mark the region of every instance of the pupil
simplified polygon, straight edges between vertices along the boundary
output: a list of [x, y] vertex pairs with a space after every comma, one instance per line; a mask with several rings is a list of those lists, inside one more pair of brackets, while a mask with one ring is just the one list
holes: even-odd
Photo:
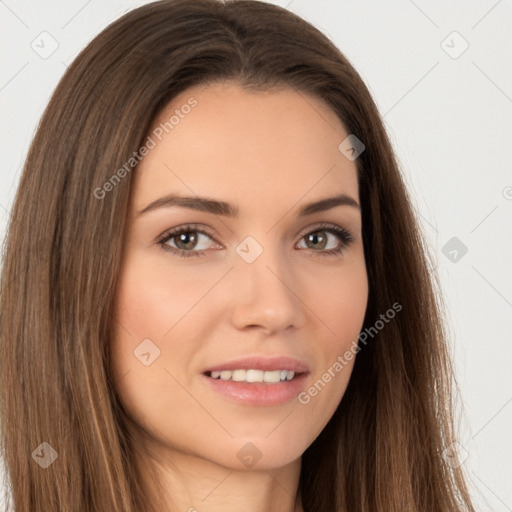
[[[321, 248], [325, 247], [326, 241], [326, 237], [324, 236], [319, 236], [315, 233], [313, 233], [309, 235], [309, 242], [318, 242], [318, 240], [322, 240], [320, 241], [324, 242], [320, 244]], [[316, 247], [319, 247], [319, 245], [316, 245]], [[316, 232], [319, 233], [321, 232]]]
[[196, 241], [196, 235], [194, 235], [189, 232], [185, 233], [183, 233], [178, 236], [178, 244], [177, 242], [178, 248], [183, 241], [184, 243], [184, 247], [182, 248], [190, 248], [194, 246]]

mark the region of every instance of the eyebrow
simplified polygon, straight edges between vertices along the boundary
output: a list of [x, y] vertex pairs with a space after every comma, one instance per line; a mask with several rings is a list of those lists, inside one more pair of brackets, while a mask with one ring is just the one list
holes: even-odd
[[[138, 216], [157, 209], [177, 206], [206, 212], [211, 214], [237, 218], [239, 213], [238, 207], [229, 203], [205, 197], [193, 196], [181, 196], [174, 194], [169, 194], [158, 199], [152, 202], [138, 212]], [[299, 210], [298, 215], [300, 217], [311, 215], [315, 213], [328, 210], [338, 206], [350, 206], [360, 210], [360, 205], [351, 197], [345, 194], [341, 194], [306, 204]]]

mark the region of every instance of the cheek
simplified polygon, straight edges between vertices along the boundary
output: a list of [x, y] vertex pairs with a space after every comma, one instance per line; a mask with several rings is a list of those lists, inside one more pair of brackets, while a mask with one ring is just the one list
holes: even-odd
[[[165, 269], [133, 258], [126, 265], [120, 277], [115, 312], [114, 337], [112, 341], [112, 367], [115, 383], [120, 399], [133, 421], [156, 438], [164, 438], [164, 432], [172, 438], [186, 440], [194, 429], [194, 416], [200, 417], [200, 412], [191, 407], [190, 397], [183, 388], [189, 385], [183, 368], [187, 368], [196, 348], [183, 330], [187, 323], [187, 313], [200, 296], [200, 292], [184, 285], [182, 277], [175, 280], [165, 277]], [[179, 411], [186, 407], [191, 421], [184, 430], [180, 424], [169, 420], [169, 411]]]
[[321, 273], [314, 276], [317, 285], [313, 287], [313, 280], [308, 285], [311, 290], [315, 290], [312, 308], [324, 324], [326, 345], [324, 347], [325, 353], [332, 354], [333, 349], [337, 351], [342, 350], [355, 338], [356, 339], [362, 327], [367, 306], [369, 289], [366, 268], [363, 259], [357, 259], [342, 267], [337, 272], [330, 269], [323, 269]]
[[308, 409], [312, 417], [323, 418], [322, 422], [317, 425], [319, 433], [339, 404], [347, 387], [357, 355], [358, 337], [362, 329], [368, 300], [368, 281], [365, 267], [360, 260], [359, 263], [342, 268], [338, 273], [330, 272], [329, 277], [316, 275], [317, 283], [325, 283], [329, 293], [316, 292], [314, 296], [314, 311], [318, 314], [317, 325], [323, 324], [322, 335], [316, 338], [316, 365], [308, 387], [299, 402]]
[[[339, 350], [343, 349], [347, 342], [357, 337], [362, 327], [367, 304], [368, 294], [366, 281], [351, 278], [343, 281], [338, 287], [331, 288], [332, 292], [321, 303], [321, 311], [329, 328], [333, 344]], [[350, 281], [354, 280], [352, 287]]]
[[190, 312], [211, 286], [211, 280], [208, 276], [198, 279], [197, 273], [168, 266], [163, 258], [153, 259], [146, 259], [134, 257], [125, 265], [125, 269], [120, 277], [120, 284], [117, 295], [116, 318], [121, 325], [139, 337], [149, 337], [150, 333], [158, 339], [162, 339], [172, 331]]
[[[125, 263], [119, 278], [115, 311], [114, 336], [112, 343], [112, 358], [116, 381], [120, 383], [120, 388], [131, 403], [146, 402], [149, 410], [168, 411], [171, 398], [180, 396], [180, 387], [172, 377], [187, 386], [189, 377], [186, 370], [191, 365], [203, 339], [201, 331], [206, 330], [210, 320], [217, 316], [207, 314], [208, 301], [201, 301], [218, 278], [214, 271], [198, 279], [197, 272], [169, 267], [163, 258], [143, 258], [133, 254]], [[171, 387], [175, 393], [170, 393]]]

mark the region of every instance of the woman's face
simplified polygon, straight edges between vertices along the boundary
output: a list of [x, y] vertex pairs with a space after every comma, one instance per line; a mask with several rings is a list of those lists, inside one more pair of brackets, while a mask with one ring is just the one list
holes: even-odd
[[[356, 164], [338, 148], [348, 135], [335, 114], [317, 99], [290, 89], [269, 93], [250, 93], [233, 84], [191, 88], [176, 97], [154, 123], [146, 155], [135, 170], [130, 209], [116, 306], [113, 363], [119, 397], [137, 429], [141, 441], [162, 459], [173, 454], [192, 455], [232, 469], [280, 467], [298, 459], [329, 421], [345, 392], [355, 359], [339, 363], [347, 350], [353, 350], [362, 326], [369, 292], [363, 249]], [[349, 199], [322, 205], [323, 200], [343, 195]], [[181, 205], [162, 199], [171, 197], [183, 198]], [[289, 378], [296, 369], [293, 380], [276, 383], [274, 379]], [[221, 372], [221, 379], [214, 379], [208, 371]]]

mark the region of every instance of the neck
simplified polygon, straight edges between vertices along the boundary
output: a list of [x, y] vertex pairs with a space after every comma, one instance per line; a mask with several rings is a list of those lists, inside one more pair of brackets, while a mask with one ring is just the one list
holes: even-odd
[[173, 450], [166, 452], [160, 450], [156, 458], [154, 451], [150, 456], [146, 451], [143, 459], [139, 458], [137, 466], [150, 502], [156, 505], [155, 509], [164, 512], [184, 511], [189, 512], [237, 512], [241, 510], [245, 512], [303, 512], [299, 483], [301, 464], [300, 458], [282, 467], [256, 470], [243, 470], [224, 467], [191, 454]]

